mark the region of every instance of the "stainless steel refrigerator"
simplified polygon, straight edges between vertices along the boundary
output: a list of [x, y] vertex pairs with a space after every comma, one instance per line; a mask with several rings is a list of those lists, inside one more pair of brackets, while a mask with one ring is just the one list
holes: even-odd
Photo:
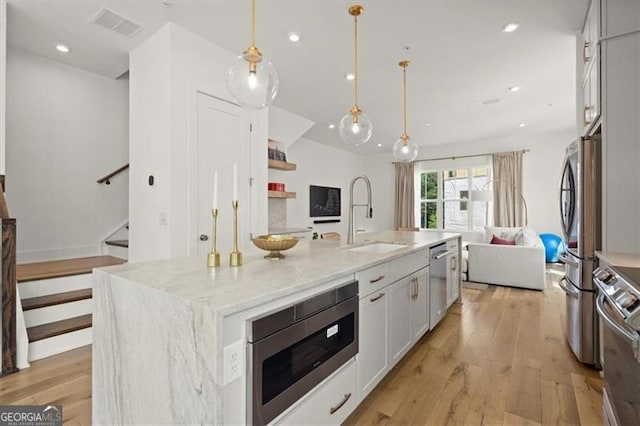
[[560, 285], [566, 293], [566, 331], [568, 342], [578, 360], [584, 363], [599, 366], [598, 345], [599, 340], [598, 325], [595, 306], [596, 290], [592, 280], [595, 261], [595, 251], [601, 249], [601, 139], [599, 134], [589, 137], [581, 138], [571, 143], [567, 149], [563, 167], [560, 191], [560, 210], [563, 230], [567, 248], [566, 253], [560, 257], [565, 264], [565, 277], [561, 280]]

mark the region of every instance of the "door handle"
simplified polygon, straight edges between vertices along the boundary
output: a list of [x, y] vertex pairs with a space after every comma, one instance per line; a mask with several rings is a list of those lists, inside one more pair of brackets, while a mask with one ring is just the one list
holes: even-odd
[[569, 256], [564, 253], [562, 253], [557, 256], [563, 261], [563, 262], [573, 266], [579, 266], [580, 264], [579, 262], [572, 260]]
[[450, 250], [449, 250], [442, 252], [435, 255], [433, 257], [434, 260], [438, 260], [452, 253]]
[[379, 293], [378, 296], [371, 298], [370, 297], [370, 302], [375, 302], [379, 300], [380, 299], [385, 296], [385, 293], [383, 292], [381, 293]]
[[566, 277], [564, 277], [559, 281], [559, 286], [564, 290], [566, 294], [575, 298], [578, 298], [579, 294], [579, 292], [574, 289], [569, 287], [566, 283]]
[[589, 41], [585, 41], [583, 44], [583, 63], [585, 63], [585, 64], [590, 60], [590, 56], [588, 56], [587, 51], [590, 45], [590, 43]]
[[376, 278], [370, 280], [371, 285], [372, 284], [380, 281], [385, 278], [385, 275], [381, 275]]
[[209, 236], [205, 234], [200, 234], [199, 239], [201, 241], [207, 241], [209, 240]]
[[454, 270], [454, 272], [457, 268], [457, 256], [453, 256], [451, 259], [451, 270]]
[[331, 415], [338, 411], [345, 403], [351, 398], [352, 394], [353, 393], [347, 393], [346, 395], [345, 393], [343, 400], [338, 403], [335, 407], [331, 407], [330, 409], [330, 413]]
[[600, 317], [612, 330], [621, 337], [629, 341], [633, 346], [636, 351], [639, 343], [637, 337], [630, 332], [625, 329], [621, 326], [613, 319], [610, 316], [606, 311], [604, 305], [605, 301], [605, 297], [602, 293], [597, 296], [596, 302], [596, 309]]

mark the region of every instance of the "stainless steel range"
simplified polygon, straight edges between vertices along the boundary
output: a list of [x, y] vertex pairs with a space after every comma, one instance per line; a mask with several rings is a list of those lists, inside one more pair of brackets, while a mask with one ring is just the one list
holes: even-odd
[[598, 290], [596, 305], [598, 314], [602, 321], [603, 358], [602, 363], [605, 383], [604, 396], [604, 405], [605, 423], [609, 425], [640, 425], [640, 268], [635, 268], [605, 266], [594, 270], [593, 281]]

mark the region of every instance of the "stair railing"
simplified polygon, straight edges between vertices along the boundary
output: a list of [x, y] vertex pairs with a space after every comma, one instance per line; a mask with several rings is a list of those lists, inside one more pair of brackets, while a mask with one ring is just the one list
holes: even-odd
[[110, 173], [103, 177], [97, 180], [96, 182], [100, 184], [105, 183], [106, 185], [110, 185], [110, 179], [121, 173], [129, 168], [129, 164], [128, 163]]
[[17, 336], [16, 319], [16, 218], [9, 218], [9, 211], [4, 194], [5, 190], [5, 176], [0, 174], [0, 195], [1, 249], [1, 277], [2, 307], [1, 311], [2, 319], [2, 339], [1, 343], [2, 361], [2, 376], [13, 373], [17, 371], [16, 353], [17, 345], [16, 340]]

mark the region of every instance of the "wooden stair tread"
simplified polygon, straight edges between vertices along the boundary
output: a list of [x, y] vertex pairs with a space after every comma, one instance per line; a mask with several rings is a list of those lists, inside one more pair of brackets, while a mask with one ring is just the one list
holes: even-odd
[[92, 325], [92, 315], [90, 314], [85, 315], [54, 322], [27, 328], [27, 331], [29, 342], [33, 342], [71, 332], [91, 327]]
[[92, 298], [92, 288], [84, 289], [36, 297], [24, 299], [22, 301], [22, 307], [24, 311], [62, 304], [72, 302], [88, 299]]
[[17, 264], [16, 274], [18, 282], [38, 280], [91, 273], [94, 268], [110, 266], [126, 263], [126, 260], [111, 256], [94, 256], [90, 257], [63, 260], [21, 264]]
[[127, 248], [129, 247], [129, 240], [112, 240], [110, 241], [105, 241], [105, 244], [115, 246]]

